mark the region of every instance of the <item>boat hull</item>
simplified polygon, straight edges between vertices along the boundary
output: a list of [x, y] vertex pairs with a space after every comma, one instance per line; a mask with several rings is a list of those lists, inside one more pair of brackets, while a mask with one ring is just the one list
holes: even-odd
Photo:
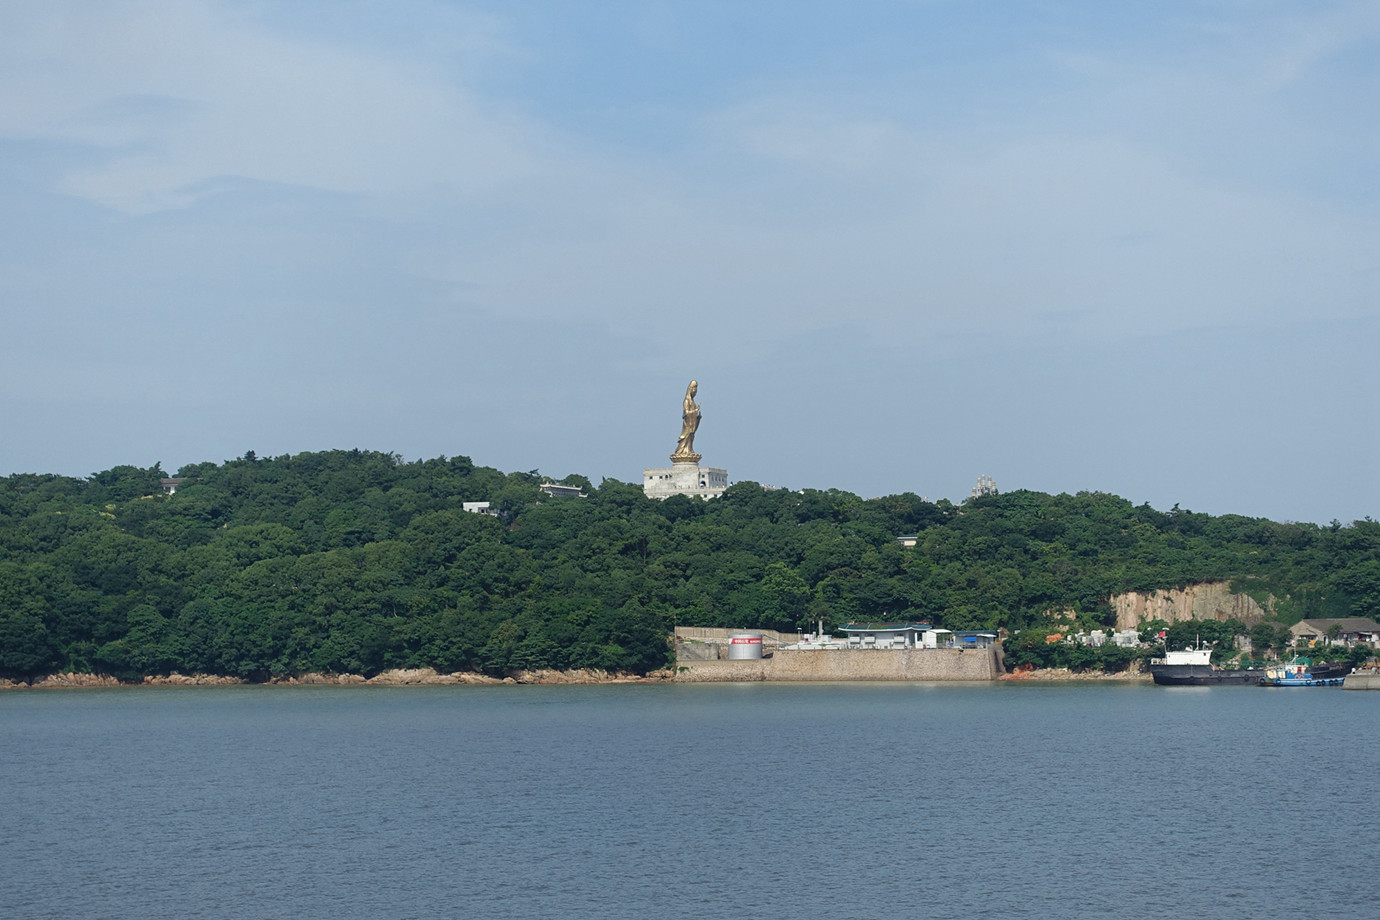
[[1346, 664], [1337, 662], [1322, 662], [1314, 664], [1309, 659], [1297, 657], [1284, 664], [1267, 668], [1262, 675], [1260, 683], [1265, 686], [1341, 686], [1350, 669]]
[[1238, 684], [1242, 685], [1257, 684], [1262, 678], [1262, 671], [1258, 669], [1219, 669], [1209, 665], [1193, 664], [1151, 664], [1150, 669], [1155, 684], [1170, 686], [1205, 686]]
[[1321, 662], [1310, 667], [1308, 671], [1309, 676], [1320, 679], [1343, 678], [1351, 671], [1351, 667], [1346, 663], [1332, 662]]
[[1345, 677], [1323, 677], [1301, 676], [1299, 677], [1291, 677], [1267, 679], [1261, 678], [1261, 684], [1266, 686], [1287, 687], [1343, 686]]

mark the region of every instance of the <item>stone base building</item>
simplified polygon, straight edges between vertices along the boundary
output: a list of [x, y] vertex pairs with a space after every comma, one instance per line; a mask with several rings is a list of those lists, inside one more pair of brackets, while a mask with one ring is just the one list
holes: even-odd
[[707, 499], [721, 495], [728, 486], [727, 469], [700, 466], [698, 461], [678, 461], [670, 468], [644, 468], [644, 492], [649, 498], [664, 499], [674, 495], [682, 495]]

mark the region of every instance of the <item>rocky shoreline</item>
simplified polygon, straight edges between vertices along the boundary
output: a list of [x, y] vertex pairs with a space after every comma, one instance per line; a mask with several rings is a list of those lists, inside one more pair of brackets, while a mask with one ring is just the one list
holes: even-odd
[[1061, 681], [1139, 683], [1150, 683], [1154, 681], [1150, 672], [1134, 671], [1110, 672], [1094, 671], [1076, 672], [1062, 668], [1044, 669], [1019, 670], [1002, 675], [998, 680], [1007, 681]]
[[[272, 678], [257, 685], [278, 686], [389, 686], [468, 685], [571, 685], [673, 682], [677, 679], [675, 671], [669, 669], [653, 672], [645, 676], [592, 670], [548, 670], [520, 671], [502, 678], [471, 672], [441, 673], [429, 668], [388, 670], [369, 678], [358, 674], [334, 674], [312, 673]], [[240, 678], [204, 674], [147, 676], [138, 681], [121, 681], [109, 675], [66, 672], [44, 676], [29, 682], [0, 679], [0, 690], [165, 687], [254, 685]], [[1073, 672], [1067, 669], [1030, 669], [1002, 674], [997, 680], [1045, 682], [1056, 681], [1138, 683], [1151, 682], [1151, 674], [1141, 671], [1107, 673], [1099, 671]]]
[[[283, 686], [371, 686], [567, 684], [646, 683], [670, 681], [674, 674], [669, 670], [654, 672], [645, 676], [592, 670], [557, 671], [553, 670], [519, 671], [502, 678], [471, 672], [440, 673], [430, 668], [389, 670], [368, 678], [358, 674], [328, 674], [314, 673], [272, 678], [258, 685]], [[160, 676], [146, 676], [138, 681], [121, 681], [109, 675], [67, 672], [44, 676], [28, 682], [0, 679], [0, 690], [214, 686], [253, 685], [240, 678], [201, 674], [187, 675], [176, 673]]]

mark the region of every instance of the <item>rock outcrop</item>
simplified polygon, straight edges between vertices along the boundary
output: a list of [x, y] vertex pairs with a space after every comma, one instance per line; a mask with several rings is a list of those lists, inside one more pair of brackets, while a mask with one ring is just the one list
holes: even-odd
[[1259, 623], [1269, 612], [1246, 594], [1233, 594], [1225, 581], [1193, 585], [1180, 589], [1165, 589], [1146, 593], [1132, 592], [1113, 596], [1110, 601], [1116, 613], [1116, 629], [1136, 629], [1142, 622], [1157, 619], [1170, 623], [1188, 620], [1220, 620], [1237, 619], [1249, 626]]

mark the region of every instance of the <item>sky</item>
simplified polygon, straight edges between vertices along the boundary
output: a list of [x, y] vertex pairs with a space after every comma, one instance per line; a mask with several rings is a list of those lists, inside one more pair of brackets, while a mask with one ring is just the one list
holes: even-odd
[[1320, 523], [1380, 517], [1380, 11], [1374, 0], [1164, 0], [1156, 3], [948, 0], [609, 2], [383, 0], [15, 0], [0, 9], [0, 472], [87, 475], [125, 463], [146, 468], [354, 447], [415, 459], [461, 455], [502, 470], [640, 482], [643, 468], [670, 465], [686, 383], [698, 379], [703, 418], [694, 448], [735, 482], [962, 500], [984, 473], [1003, 491], [1107, 492], [1156, 507]]

